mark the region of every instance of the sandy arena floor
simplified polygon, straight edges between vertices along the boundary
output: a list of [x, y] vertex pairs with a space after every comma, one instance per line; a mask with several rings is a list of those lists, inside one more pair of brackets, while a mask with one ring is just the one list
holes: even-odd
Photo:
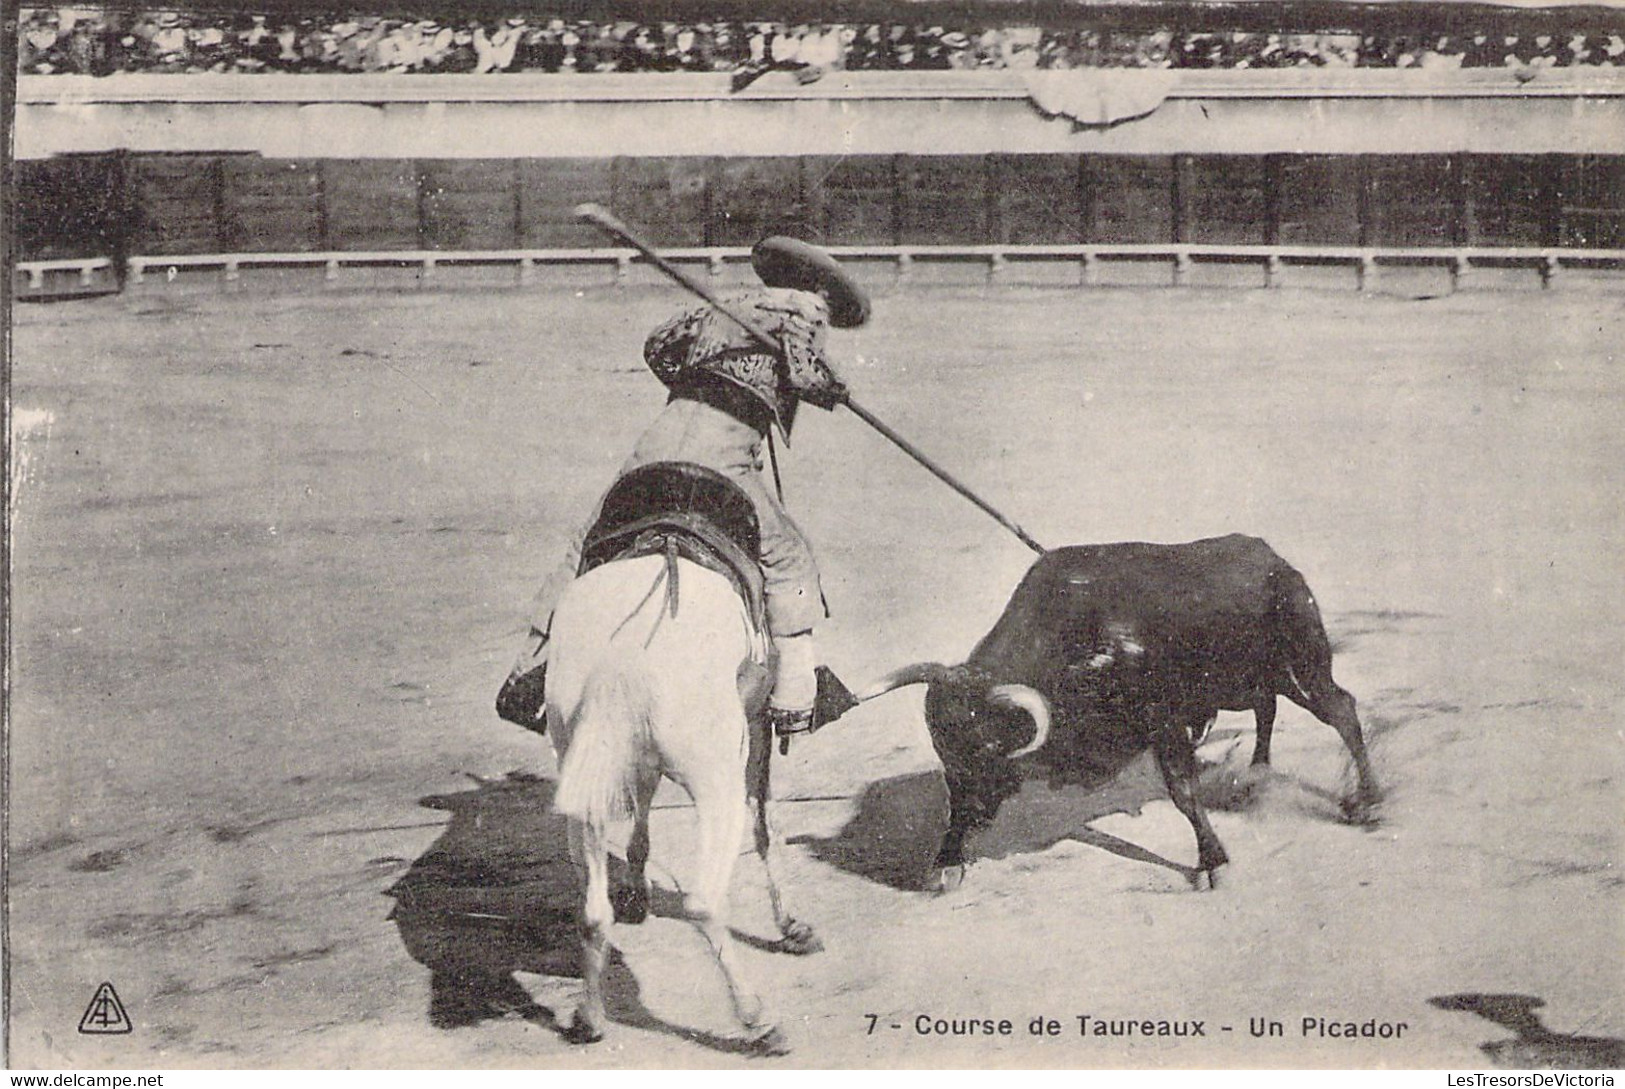
[[[939, 835], [944, 799], [915, 690], [872, 703], [795, 749], [777, 770], [789, 897], [828, 945], [809, 959], [776, 954], [757, 865], [743, 858], [733, 895], [745, 962], [796, 1051], [762, 1066], [1598, 1066], [1625, 1038], [1625, 923], [1622, 858], [1625, 541], [1624, 315], [1615, 294], [1481, 294], [1422, 300], [1303, 292], [937, 288], [882, 295], [871, 326], [833, 341], [857, 397], [1049, 544], [1257, 533], [1309, 578], [1337, 647], [1337, 679], [1356, 694], [1388, 801], [1374, 831], [1334, 819], [1348, 764], [1335, 732], [1282, 702], [1272, 779], [1248, 807], [1212, 817], [1234, 860], [1218, 891], [1195, 893], [1171, 866], [1195, 860], [1190, 829], [1143, 774], [1093, 797], [1035, 788], [1005, 808], [961, 891], [938, 898], [915, 890]], [[656, 918], [618, 931], [609, 1039], [584, 1051], [560, 1038], [577, 992], [569, 925], [574, 882], [548, 802], [549, 745], [497, 720], [490, 708], [535, 585], [663, 398], [638, 359], [644, 333], [683, 300], [650, 290], [146, 296], [16, 310], [10, 866], [14, 1067], [734, 1066], [726, 1005], [700, 939], [674, 915], [692, 836], [681, 793], [663, 791], [655, 825]], [[821, 634], [829, 662], [852, 684], [908, 660], [961, 658], [997, 614], [1033, 555], [850, 416], [805, 410], [784, 470], [789, 504], [818, 546], [834, 617]], [[1102, 1038], [1080, 1034], [1078, 1019], [1204, 1021], [1202, 1038]], [[80, 1017], [102, 981], [112, 982], [135, 1028], [129, 1035], [80, 1035]], [[1251, 716], [1222, 715], [1203, 757], [1239, 769], [1251, 753]], [[1011, 1020], [1010, 1037], [920, 1034], [921, 1018]], [[1390, 1039], [1324, 1037], [1303, 1019], [1395, 1025]], [[1029, 1035], [1033, 1017], [1057, 1020], [1059, 1035]]]

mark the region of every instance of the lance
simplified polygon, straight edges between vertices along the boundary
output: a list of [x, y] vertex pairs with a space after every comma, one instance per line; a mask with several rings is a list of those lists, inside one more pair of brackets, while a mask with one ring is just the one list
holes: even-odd
[[[757, 324], [718, 297], [710, 287], [668, 260], [610, 211], [597, 204], [589, 203], [577, 206], [576, 215], [635, 249], [661, 272], [735, 322], [760, 343], [776, 354], [783, 353], [778, 340]], [[1048, 551], [1017, 524], [979, 496], [911, 442], [853, 399], [848, 391], [843, 391], [840, 403], [941, 481], [992, 518], [1036, 553], [1042, 554]]]

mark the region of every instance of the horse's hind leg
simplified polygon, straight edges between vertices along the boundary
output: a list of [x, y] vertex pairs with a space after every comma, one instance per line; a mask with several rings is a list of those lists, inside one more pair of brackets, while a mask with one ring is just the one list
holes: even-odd
[[566, 1035], [574, 1043], [591, 1043], [602, 1039], [607, 1022], [603, 996], [602, 977], [606, 959], [609, 929], [614, 919], [608, 892], [608, 860], [602, 830], [575, 818], [569, 822], [571, 852], [583, 876], [584, 893], [581, 926], [581, 966], [585, 992]]
[[788, 1050], [780, 1031], [766, 1019], [763, 1004], [745, 980], [727, 924], [727, 906], [730, 879], [744, 829], [746, 815], [738, 794], [739, 771], [733, 775], [711, 776], [709, 785], [691, 784], [699, 820], [698, 871], [686, 904], [690, 920], [707, 940], [728, 988], [736, 1018], [743, 1027], [753, 1049], [765, 1054], [785, 1054]]
[[637, 806], [632, 832], [628, 842], [626, 857], [628, 865], [627, 885], [616, 889], [612, 897], [616, 921], [631, 925], [641, 924], [647, 918], [650, 900], [650, 889], [646, 869], [651, 847], [649, 825], [652, 801], [660, 780], [658, 772], [642, 771], [635, 788]]
[[824, 947], [810, 925], [796, 919], [785, 910], [772, 856], [780, 843], [771, 813], [770, 754], [771, 738], [764, 729], [753, 730], [749, 769], [748, 800], [752, 810], [754, 847], [763, 865], [774, 921], [781, 935], [780, 949], [793, 954], [802, 955], [820, 952]]

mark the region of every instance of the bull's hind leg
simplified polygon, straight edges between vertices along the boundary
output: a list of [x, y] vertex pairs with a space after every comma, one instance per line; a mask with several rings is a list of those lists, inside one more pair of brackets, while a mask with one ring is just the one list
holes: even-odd
[[607, 955], [608, 936], [613, 917], [608, 891], [608, 860], [602, 830], [574, 818], [568, 823], [571, 853], [581, 873], [584, 892], [581, 925], [581, 964], [584, 993], [566, 1035], [574, 1043], [591, 1043], [602, 1039], [607, 1022], [602, 985], [602, 977]]
[[1200, 724], [1175, 719], [1163, 725], [1155, 734], [1154, 754], [1171, 800], [1192, 826], [1198, 845], [1198, 874], [1191, 879], [1198, 884], [1200, 873], [1207, 873], [1209, 887], [1217, 887], [1216, 871], [1228, 862], [1227, 853], [1210, 824], [1206, 813], [1197, 796], [1197, 760], [1190, 740], [1192, 726]]
[[709, 944], [727, 986], [736, 1019], [744, 1029], [747, 1042], [758, 1054], [785, 1054], [789, 1050], [780, 1031], [766, 1019], [762, 1001], [747, 984], [727, 924], [728, 887], [745, 825], [746, 812], [737, 789], [744, 770], [736, 765], [732, 774], [709, 775], [706, 782], [690, 782], [699, 820], [698, 871], [686, 902], [689, 918]]
[[793, 954], [804, 955], [818, 952], [824, 949], [822, 943], [810, 925], [794, 918], [785, 910], [772, 856], [781, 843], [771, 815], [771, 739], [764, 725], [762, 729], [753, 728], [748, 769], [748, 800], [752, 810], [754, 846], [762, 864], [775, 923], [781, 935], [780, 949]]
[[1292, 694], [1292, 698], [1321, 720], [1334, 728], [1340, 736], [1354, 761], [1358, 783], [1357, 797], [1344, 803], [1344, 811], [1351, 819], [1366, 820], [1371, 818], [1373, 809], [1381, 801], [1381, 793], [1372, 770], [1354, 697], [1334, 682], [1328, 673], [1305, 690]]

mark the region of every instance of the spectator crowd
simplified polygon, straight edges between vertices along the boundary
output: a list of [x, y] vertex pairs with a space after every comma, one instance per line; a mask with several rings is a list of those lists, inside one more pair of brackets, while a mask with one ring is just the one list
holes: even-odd
[[1531, 35], [1209, 32], [1049, 29], [1031, 26], [967, 27], [749, 22], [593, 22], [526, 15], [498, 21], [360, 16], [303, 17], [37, 8], [19, 12], [19, 70], [21, 74], [390, 72], [395, 73], [477, 73], [730, 72], [737, 90], [769, 70], [789, 70], [808, 83], [833, 70], [1062, 69], [1100, 67], [1175, 68], [1625, 66], [1625, 39], [1618, 33], [1586, 31]]

